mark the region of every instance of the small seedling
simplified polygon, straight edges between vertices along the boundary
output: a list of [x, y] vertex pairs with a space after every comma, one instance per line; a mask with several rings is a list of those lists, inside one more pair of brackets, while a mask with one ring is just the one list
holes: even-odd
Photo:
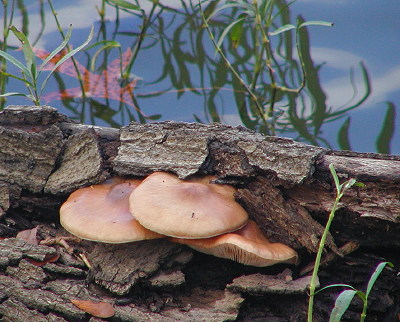
[[54, 50], [44, 60], [40, 66], [38, 66], [36, 57], [33, 48], [25, 34], [18, 30], [15, 26], [11, 26], [10, 29], [22, 44], [22, 49], [25, 60], [25, 65], [4, 51], [0, 50], [0, 56], [4, 58], [19, 69], [22, 73], [22, 77], [10, 74], [4, 71], [0, 71], [6, 76], [11, 77], [24, 82], [28, 90], [29, 94], [16, 92], [11, 92], [0, 95], [0, 97], [17, 96], [23, 96], [31, 100], [37, 106], [41, 105], [41, 96], [46, 85], [50, 77], [53, 73], [61, 64], [74, 55], [87, 45], [91, 40], [93, 36], [93, 26], [88, 37], [84, 43], [75, 49], [70, 51], [58, 61], [50, 72], [40, 84], [40, 77], [43, 71], [45, 65], [59, 53], [62, 51], [67, 44], [71, 36], [72, 29], [71, 26], [63, 42]]
[[343, 315], [346, 311], [355, 295], [359, 296], [363, 303], [363, 309], [360, 318], [361, 322], [365, 321], [368, 304], [368, 297], [377, 279], [383, 270], [386, 266], [395, 267], [391, 262], [382, 262], [377, 265], [375, 270], [371, 276], [368, 283], [366, 293], [356, 289], [350, 285], [344, 284], [336, 284], [327, 286], [323, 288], [318, 291], [319, 292], [325, 289], [339, 286], [348, 288], [340, 293], [335, 302], [335, 305], [331, 313], [329, 322], [340, 322]]
[[330, 213], [323, 233], [321, 239], [319, 246], [311, 279], [310, 284], [310, 290], [308, 312], [308, 322], [313, 322], [313, 309], [316, 284], [319, 269], [321, 261], [322, 254], [329, 231], [332, 222], [339, 205], [340, 200], [348, 189], [352, 187], [356, 183], [356, 179], [351, 179], [341, 184], [340, 184], [338, 176], [334, 168], [333, 164], [329, 164], [329, 168], [333, 177], [336, 189], [336, 197]]

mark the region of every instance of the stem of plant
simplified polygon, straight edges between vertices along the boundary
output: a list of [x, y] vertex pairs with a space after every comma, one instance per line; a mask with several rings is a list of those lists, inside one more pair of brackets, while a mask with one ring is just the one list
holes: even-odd
[[314, 298], [317, 278], [323, 251], [328, 233], [336, 211], [339, 202], [341, 197], [342, 196], [338, 195], [335, 200], [328, 218], [328, 221], [325, 227], [319, 246], [312, 275], [309, 288], [310, 290], [308, 310], [308, 322], [313, 322], [313, 314]]
[[148, 18], [143, 10], [143, 22], [140, 34], [138, 40], [135, 44], [133, 50], [132, 56], [128, 64], [122, 74], [122, 78], [124, 79], [128, 79], [130, 73], [141, 47], [143, 41], [146, 35], [147, 30], [149, 26], [151, 23], [154, 13], [159, 1], [153, 1], [153, 4], [150, 12], [148, 16]]
[[335, 185], [336, 189], [336, 197], [327, 221], [324, 231], [322, 235], [317, 254], [312, 275], [309, 290], [310, 288], [307, 322], [313, 322], [313, 311], [315, 291], [316, 287], [316, 283], [318, 276], [318, 271], [320, 266], [322, 254], [329, 231], [332, 222], [339, 203], [345, 192], [356, 182], [355, 179], [351, 179], [341, 185], [339, 184], [339, 180], [335, 170], [333, 164], [330, 164], [329, 167], [334, 180]]
[[[76, 71], [78, 78], [77, 76], [80, 86], [83, 100], [84, 99], [86, 98], [86, 92], [82, 76], [77, 65], [76, 61], [73, 56], [71, 58], [72, 62]], [[53, 16], [54, 16], [57, 27], [63, 39], [64, 41], [65, 39], [65, 35], [62, 29], [58, 19], [57, 17], [57, 13], [54, 8], [52, 1], [53, 0], [48, 0], [49, 5], [52, 11]], [[71, 51], [71, 47], [67, 44], [66, 47], [69, 53]]]
[[262, 122], [267, 123], [267, 121], [264, 114], [264, 110], [262, 106], [261, 106], [257, 97], [254, 93], [238, 73], [233, 67], [223, 52], [218, 46], [213, 34], [212, 33], [208, 24], [201, 5], [201, 1], [199, 0], [199, 5], [201, 14], [204, 24], [205, 27], [214, 46], [218, 53], [224, 61], [226, 65], [228, 68], [232, 73], [239, 81], [254, 102], [258, 111], [260, 118], [264, 121]]

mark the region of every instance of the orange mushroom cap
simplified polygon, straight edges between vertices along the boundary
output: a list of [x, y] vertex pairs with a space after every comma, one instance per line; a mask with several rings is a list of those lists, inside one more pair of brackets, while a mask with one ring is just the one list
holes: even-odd
[[132, 193], [129, 198], [131, 213], [143, 226], [153, 231], [169, 236], [183, 238], [201, 238], [210, 237], [236, 230], [245, 225], [248, 219], [248, 213], [235, 201], [234, 194], [236, 190], [233, 186], [210, 183], [214, 176], [193, 177], [187, 180], [181, 180], [175, 175], [164, 172], [155, 172], [144, 180]]
[[272, 243], [267, 239], [254, 221], [250, 220], [244, 227], [237, 231], [210, 238], [200, 239], [186, 239], [170, 238], [171, 241], [187, 245], [197, 251], [223, 258], [230, 259], [243, 264], [260, 267], [269, 266], [279, 263], [284, 263], [297, 264], [298, 258], [297, 252], [288, 246], [281, 243]]
[[60, 221], [62, 226], [72, 234], [84, 239], [109, 243], [122, 243], [146, 239], [152, 239], [166, 237], [149, 230], [143, 227], [131, 214], [129, 208], [129, 196], [141, 182], [141, 180], [127, 180], [119, 178], [113, 178], [103, 183], [80, 189], [72, 193], [60, 210]]

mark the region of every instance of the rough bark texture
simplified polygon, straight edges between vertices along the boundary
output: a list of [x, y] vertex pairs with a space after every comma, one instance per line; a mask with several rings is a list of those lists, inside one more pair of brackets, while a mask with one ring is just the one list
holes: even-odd
[[[364, 187], [350, 189], [342, 200], [327, 242], [327, 254], [319, 278], [321, 286], [336, 283], [347, 283], [363, 291], [376, 263], [389, 260], [395, 263], [395, 269], [384, 269], [371, 294], [368, 315], [369, 321], [395, 321], [399, 316], [400, 283], [397, 275], [400, 225], [400, 157], [394, 156], [332, 151], [295, 142], [289, 139], [266, 137], [240, 127], [234, 128], [220, 124], [207, 125], [167, 122], [151, 124], [132, 124], [119, 130], [76, 124], [50, 107], [12, 106], [0, 112], [0, 238], [0, 311], [0, 317], [5, 321], [97, 321], [71, 303], [71, 298], [110, 302], [115, 308], [114, 321], [220, 321], [230, 320], [251, 321], [300, 321], [305, 319], [309, 268], [335, 197], [334, 187], [328, 165], [333, 163], [342, 181], [352, 177], [364, 183]], [[115, 245], [73, 240], [59, 225], [58, 212], [61, 203], [76, 189], [103, 181], [112, 175], [143, 177], [155, 171], [171, 171], [183, 178], [196, 173], [210, 173], [217, 176], [219, 182], [234, 184], [238, 188], [237, 199], [271, 240], [283, 242], [297, 249], [302, 257], [299, 267], [280, 265], [264, 268], [255, 268], [193, 252], [187, 248], [162, 240]], [[319, 293], [316, 299], [315, 320], [326, 321], [340, 290], [335, 288]], [[39, 245], [15, 237], [18, 231], [38, 227], [37, 240], [47, 245]], [[361, 309], [360, 302], [354, 301], [345, 316], [347, 320], [357, 320]]]

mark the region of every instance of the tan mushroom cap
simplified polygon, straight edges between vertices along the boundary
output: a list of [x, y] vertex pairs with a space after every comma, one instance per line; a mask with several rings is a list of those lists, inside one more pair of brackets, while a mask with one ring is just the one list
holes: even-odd
[[143, 227], [131, 214], [129, 208], [129, 196], [132, 192], [141, 182], [141, 180], [127, 180], [119, 178], [113, 178], [104, 183], [80, 189], [72, 193], [60, 210], [60, 221], [62, 226], [72, 234], [84, 239], [109, 243], [122, 243], [147, 239], [152, 239], [166, 237], [149, 230]]
[[186, 239], [170, 238], [171, 241], [187, 245], [197, 251], [218, 257], [229, 259], [247, 265], [260, 267], [269, 266], [279, 263], [284, 263], [297, 264], [298, 258], [297, 252], [288, 246], [281, 243], [272, 243], [267, 239], [254, 221], [250, 220], [245, 226], [237, 231], [210, 238], [202, 239]]
[[236, 190], [233, 186], [210, 183], [214, 176], [193, 177], [188, 180], [181, 180], [175, 175], [164, 172], [155, 172], [144, 180], [141, 185], [134, 190], [129, 199], [133, 216], [145, 227], [153, 231], [169, 236], [183, 238], [204, 238], [214, 236], [239, 229], [247, 223], [248, 216], [245, 210], [235, 201], [234, 194]]

